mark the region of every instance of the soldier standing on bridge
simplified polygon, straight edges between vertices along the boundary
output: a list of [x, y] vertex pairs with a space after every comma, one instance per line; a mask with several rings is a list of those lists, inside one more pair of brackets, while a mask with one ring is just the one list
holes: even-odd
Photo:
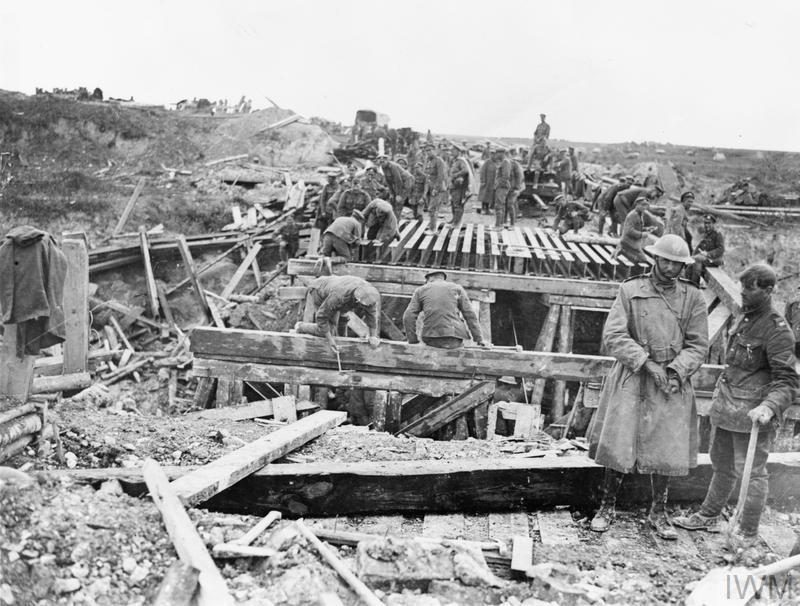
[[437, 153], [435, 146], [431, 143], [426, 145], [427, 153], [425, 194], [424, 196], [427, 200], [427, 209], [429, 214], [428, 233], [431, 234], [435, 232], [437, 227], [439, 210], [447, 195], [447, 167], [444, 161]]
[[648, 520], [659, 537], [674, 541], [678, 536], [667, 515], [666, 506], [670, 476], [687, 476], [690, 469], [696, 467], [698, 443], [695, 398], [690, 378], [702, 365], [708, 350], [707, 309], [700, 290], [678, 277], [685, 265], [692, 262], [688, 247], [682, 238], [669, 233], [646, 249], [656, 260], [651, 273], [631, 278], [622, 283], [604, 326], [602, 340], [603, 351], [617, 359], [604, 382], [598, 409], [588, 431], [591, 458], [606, 467], [601, 505], [591, 523], [591, 530], [605, 532], [613, 520], [616, 497], [625, 475], [630, 473], [649, 474], [652, 500]]
[[461, 226], [464, 211], [464, 207], [469, 190], [471, 173], [466, 159], [462, 156], [458, 147], [454, 146], [452, 152], [452, 156], [449, 171], [449, 189], [452, 217], [451, 222], [454, 227]]
[[385, 179], [389, 200], [392, 206], [397, 220], [401, 218], [403, 206], [407, 202], [412, 190], [414, 182], [414, 178], [410, 173], [397, 163], [390, 160], [386, 154], [381, 154], [377, 159]]
[[487, 146], [490, 153], [481, 166], [479, 172], [479, 185], [478, 200], [482, 207], [477, 211], [488, 215], [493, 205], [494, 185], [497, 169], [497, 150], [492, 150]]
[[503, 227], [507, 214], [507, 203], [512, 184], [513, 172], [512, 161], [508, 158], [506, 149], [500, 148], [498, 151], [498, 165], [495, 177], [494, 186], [494, 194], [493, 198], [495, 215], [495, 228], [499, 228]]

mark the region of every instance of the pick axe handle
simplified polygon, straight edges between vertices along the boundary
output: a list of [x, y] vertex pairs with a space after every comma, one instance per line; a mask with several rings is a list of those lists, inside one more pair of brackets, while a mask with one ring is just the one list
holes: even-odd
[[759, 432], [759, 423], [753, 420], [746, 456], [745, 463], [741, 479], [741, 482], [737, 504], [733, 519], [731, 524], [731, 528], [735, 528], [741, 517], [747, 495], [749, 484]]

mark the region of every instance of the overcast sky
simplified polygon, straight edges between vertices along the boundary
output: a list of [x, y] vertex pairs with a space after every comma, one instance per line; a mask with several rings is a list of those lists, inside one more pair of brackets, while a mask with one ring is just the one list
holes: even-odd
[[789, 0], [652, 1], [640, 0], [425, 0], [218, 0], [168, 1], [0, 0], [0, 88], [32, 93], [36, 87], [101, 87], [106, 95], [162, 103], [195, 97], [238, 99], [244, 93], [259, 107], [267, 105], [265, 96], [306, 116], [317, 115], [350, 124], [357, 108], [371, 108], [390, 115], [392, 125], [444, 133], [494, 136], [530, 136], [541, 112], [547, 113], [553, 137], [585, 142], [655, 141], [695, 145], [800, 151], [800, 79], [797, 74], [800, 46], [795, 32], [800, 22], [800, 3]]

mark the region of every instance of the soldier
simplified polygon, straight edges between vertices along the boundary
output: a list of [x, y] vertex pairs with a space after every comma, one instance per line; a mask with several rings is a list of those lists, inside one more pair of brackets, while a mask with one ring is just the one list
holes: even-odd
[[605, 353], [616, 358], [613, 368], [605, 379], [597, 411], [588, 432], [591, 458], [606, 467], [601, 505], [591, 523], [592, 531], [605, 532], [613, 520], [616, 497], [625, 475], [633, 472], [650, 475], [652, 498], [648, 521], [660, 538], [674, 541], [678, 536], [667, 515], [666, 506], [670, 476], [686, 476], [697, 463], [697, 431], [695, 398], [690, 378], [702, 365], [708, 350], [708, 336], [706, 304], [699, 289], [678, 277], [684, 266], [692, 261], [686, 241], [670, 233], [646, 249], [656, 260], [651, 273], [634, 277], [623, 282], [603, 328], [602, 346]]
[[646, 258], [642, 252], [642, 248], [646, 242], [648, 235], [661, 236], [663, 227], [658, 219], [649, 212], [649, 200], [641, 195], [636, 201], [635, 207], [627, 216], [623, 225], [621, 238], [618, 246], [614, 253], [614, 258], [621, 252], [633, 263], [646, 262]]
[[478, 200], [481, 206], [478, 212], [482, 212], [488, 214], [493, 206], [494, 184], [498, 164], [497, 159], [497, 150], [491, 150], [487, 145], [487, 150], [491, 151], [490, 155], [486, 158], [479, 170], [479, 185]]
[[687, 191], [682, 194], [680, 200], [680, 204], [674, 206], [667, 222], [665, 232], [677, 235], [685, 239], [691, 250], [692, 238], [688, 228], [688, 214], [695, 197], [693, 192]]
[[572, 169], [572, 163], [565, 148], [559, 151], [559, 157], [555, 165], [555, 169], [557, 177], [557, 181], [561, 187], [561, 191], [571, 195], [572, 191], [571, 185]]
[[294, 220], [296, 215], [299, 219], [302, 215], [302, 210], [298, 210], [294, 214], [290, 214], [278, 231], [279, 241], [279, 254], [282, 262], [287, 263], [290, 258], [296, 257], [299, 247], [300, 229], [310, 227], [311, 223], [299, 223]]
[[[613, 202], [617, 194], [630, 188], [633, 180], [633, 176], [627, 176], [620, 179], [618, 183], [610, 186], [602, 192], [597, 202], [597, 208], [599, 212], [598, 221], [598, 234], [603, 235], [606, 216], [611, 216], [611, 224], [609, 230], [609, 235], [617, 235], [618, 224], [622, 221], [617, 217]], [[620, 219], [624, 222], [624, 216]]]
[[409, 200], [409, 204], [413, 211], [415, 219], [421, 219], [423, 215], [423, 210], [425, 210], [425, 188], [427, 178], [423, 162], [419, 161], [414, 164], [412, 173], [414, 181], [412, 191]]
[[511, 225], [515, 225], [518, 212], [518, 199], [520, 194], [525, 188], [525, 182], [524, 171], [521, 164], [515, 155], [510, 158], [512, 171], [510, 189], [506, 203], [506, 212], [504, 222]]
[[425, 274], [426, 284], [415, 290], [410, 303], [403, 316], [403, 322], [408, 342], [413, 345], [419, 342], [417, 331], [417, 319], [420, 312], [424, 313], [420, 338], [426, 345], [446, 349], [460, 348], [468, 337], [464, 324], [465, 320], [474, 341], [479, 345], [489, 347], [483, 340], [479, 323], [466, 291], [459, 285], [447, 281], [445, 271], [434, 269]]
[[354, 210], [363, 210], [371, 200], [368, 193], [359, 185], [358, 181], [352, 173], [346, 180], [339, 192], [330, 200], [330, 204], [336, 203], [336, 217], [350, 217]]
[[382, 175], [378, 174], [377, 168], [371, 161], [367, 161], [364, 170], [364, 174], [362, 178], [361, 185], [362, 189], [366, 192], [370, 201], [378, 197], [386, 197], [387, 188], [384, 184]]
[[661, 184], [657, 173], [654, 171], [653, 166], [649, 166], [647, 173], [643, 181], [643, 186], [647, 188], [656, 186]]
[[581, 229], [588, 220], [590, 216], [590, 211], [585, 205], [576, 200], [567, 200], [563, 194], [558, 194], [554, 200], [557, 210], [553, 228], [563, 235], [571, 229], [576, 233]]
[[330, 261], [338, 263], [346, 263], [352, 259], [355, 247], [359, 244], [362, 231], [363, 214], [358, 210], [352, 210], [352, 217], [337, 217], [326, 230], [323, 234], [321, 253], [324, 257], [331, 257], [331, 253], [337, 253]]
[[431, 144], [427, 144], [427, 152], [425, 198], [427, 199], [427, 208], [429, 215], [428, 229], [426, 233], [431, 234], [435, 232], [437, 227], [439, 210], [447, 194], [447, 167], [444, 161], [437, 153], [436, 148]]
[[414, 183], [414, 177], [398, 163], [389, 160], [385, 154], [378, 155], [378, 162], [384, 176], [388, 193], [389, 201], [393, 207], [396, 218], [399, 220], [401, 217], [403, 206], [407, 202]]
[[452, 217], [451, 222], [453, 226], [461, 226], [465, 204], [469, 189], [471, 172], [466, 159], [460, 154], [460, 150], [454, 146], [452, 152], [451, 160], [449, 170], [449, 189]]
[[397, 227], [398, 225], [397, 218], [391, 204], [383, 199], [375, 198], [366, 208], [363, 214], [366, 233], [366, 239], [374, 241], [379, 241], [384, 245], [390, 243], [398, 233]]
[[377, 290], [363, 279], [352, 276], [328, 276], [316, 278], [309, 283], [304, 316], [314, 315], [314, 322], [297, 322], [294, 328], [297, 333], [313, 335], [326, 338], [334, 351], [339, 352], [335, 340], [339, 315], [352, 310], [363, 319], [369, 329], [369, 336], [366, 340], [375, 348], [379, 345], [378, 319], [380, 296]]
[[314, 227], [324, 232], [336, 216], [336, 204], [331, 202], [340, 187], [338, 181], [339, 171], [328, 173], [327, 178], [327, 182], [321, 190], [315, 214]]
[[798, 378], [795, 368], [794, 337], [785, 320], [772, 305], [772, 295], [777, 279], [774, 271], [769, 265], [755, 264], [745, 269], [739, 278], [741, 285], [742, 308], [729, 333], [725, 367], [717, 382], [710, 413], [713, 435], [710, 456], [714, 473], [704, 501], [699, 511], [676, 519], [674, 524], [690, 530], [718, 530], [721, 513], [742, 474], [751, 428], [758, 423], [759, 430], [750, 481], [736, 537], [746, 544], [754, 544], [758, 538], [758, 527], [768, 492], [767, 458], [784, 411], [790, 406], [797, 394]]
[[505, 149], [500, 148], [498, 151], [498, 165], [495, 177], [494, 186], [494, 194], [493, 199], [495, 215], [495, 227], [499, 228], [503, 227], [507, 214], [507, 207], [506, 205], [511, 186], [513, 167]]
[[534, 144], [546, 144], [549, 139], [550, 131], [550, 125], [546, 121], [546, 115], [542, 113], [540, 116], [540, 122], [537, 126], [534, 132]]
[[784, 316], [795, 336], [795, 355], [800, 357], [800, 298], [796, 294], [794, 299], [786, 303]]
[[648, 200], [653, 201], [659, 198], [663, 193], [663, 189], [658, 185], [648, 188], [633, 186], [621, 192], [616, 195], [613, 202], [618, 221], [624, 221], [632, 209], [637, 199], [641, 196], [645, 196]]
[[714, 215], [706, 214], [703, 218], [703, 235], [700, 241], [693, 251], [694, 263], [686, 269], [686, 277], [695, 284], [699, 286], [700, 278], [705, 276], [705, 267], [717, 267], [723, 265], [723, 255], [725, 250], [724, 237], [716, 228], [717, 219]]

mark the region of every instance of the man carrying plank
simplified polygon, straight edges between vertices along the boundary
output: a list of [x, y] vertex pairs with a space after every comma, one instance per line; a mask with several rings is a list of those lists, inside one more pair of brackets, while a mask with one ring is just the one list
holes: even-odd
[[767, 458], [783, 413], [792, 403], [797, 393], [798, 377], [795, 370], [794, 335], [785, 320], [773, 306], [771, 296], [777, 280], [774, 270], [766, 264], [753, 264], [740, 275], [742, 312], [730, 330], [725, 367], [718, 380], [710, 413], [713, 435], [710, 454], [714, 474], [703, 504], [698, 512], [676, 518], [674, 523], [689, 530], [718, 530], [719, 517], [742, 473], [752, 425], [758, 422], [759, 430], [749, 485], [743, 507], [738, 531], [743, 542], [749, 543], [757, 540], [759, 522], [768, 494]]
[[414, 344], [419, 342], [417, 331], [417, 321], [420, 311], [424, 314], [422, 323], [421, 338], [426, 345], [447, 349], [456, 349], [461, 347], [468, 335], [464, 325], [465, 320], [474, 341], [479, 345], [489, 347], [483, 340], [479, 322], [466, 291], [460, 285], [448, 282], [444, 271], [435, 269], [425, 274], [426, 284], [416, 289], [413, 294], [410, 303], [403, 316], [403, 321], [408, 342]]
[[353, 311], [363, 319], [369, 330], [368, 342], [374, 347], [379, 346], [379, 313], [380, 295], [377, 290], [363, 279], [352, 276], [331, 276], [316, 278], [309, 283], [306, 300], [305, 317], [314, 316], [314, 322], [298, 322], [295, 326], [296, 332], [327, 338], [332, 349], [338, 353], [338, 348], [334, 338], [340, 314]]
[[678, 277], [685, 265], [692, 262], [686, 242], [678, 236], [669, 233], [645, 249], [656, 258], [652, 273], [631, 278], [623, 282], [603, 328], [602, 350], [617, 359], [604, 383], [597, 412], [587, 433], [590, 445], [589, 456], [605, 467], [602, 503], [590, 525], [593, 531], [605, 532], [612, 522], [617, 493], [626, 473], [650, 474], [652, 499], [648, 520], [659, 537], [669, 540], [678, 539], [665, 510], [670, 476], [686, 476], [691, 468], [696, 467], [698, 446], [695, 397], [690, 378], [702, 365], [708, 350], [708, 334], [706, 305], [699, 289]]

